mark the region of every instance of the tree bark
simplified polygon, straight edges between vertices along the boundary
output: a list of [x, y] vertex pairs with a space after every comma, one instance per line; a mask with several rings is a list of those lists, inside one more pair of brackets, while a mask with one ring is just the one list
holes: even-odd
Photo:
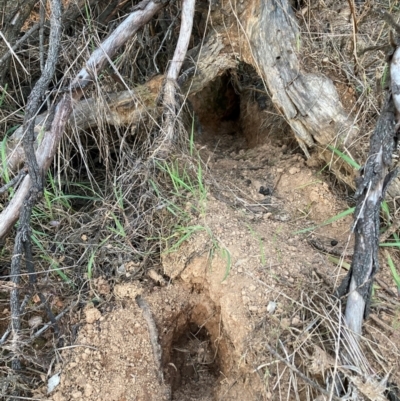
[[[356, 128], [352, 117], [347, 115], [341, 104], [335, 87], [329, 78], [303, 71], [299, 62], [300, 52], [299, 46], [300, 34], [294, 13], [288, 0], [271, 0], [269, 1], [253, 1], [253, 7], [247, 8], [243, 19], [246, 34], [249, 40], [250, 52], [246, 53], [247, 62], [254, 65], [265, 80], [274, 103], [286, 118], [304, 152], [308, 154], [307, 148], [317, 144], [324, 147], [337, 140], [341, 145], [346, 143], [356, 134]], [[257, 14], [257, 19], [251, 16]]]

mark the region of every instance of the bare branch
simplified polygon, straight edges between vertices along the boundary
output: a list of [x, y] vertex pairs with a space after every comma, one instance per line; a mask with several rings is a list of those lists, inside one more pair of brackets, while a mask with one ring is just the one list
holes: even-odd
[[395, 110], [392, 95], [389, 94], [384, 107], [379, 117], [370, 141], [370, 149], [367, 161], [357, 186], [356, 197], [358, 197], [357, 206], [355, 212], [355, 221], [353, 229], [355, 233], [355, 247], [350, 271], [337, 290], [339, 296], [348, 295], [345, 316], [345, 320], [349, 328], [361, 336], [363, 318], [368, 316], [373, 280], [379, 268], [378, 252], [379, 244], [379, 221], [380, 207], [385, 195], [386, 190], [390, 182], [395, 176], [396, 170], [389, 172], [395, 141]]
[[178, 111], [176, 99], [178, 84], [177, 82], [182, 65], [188, 48], [192, 30], [195, 4], [195, 0], [183, 0], [182, 5], [182, 16], [180, 33], [172, 61], [170, 63], [166, 78], [163, 97], [163, 100], [165, 111], [164, 123], [162, 129], [162, 141], [160, 146], [156, 153], [156, 157], [160, 155], [163, 159], [169, 152], [169, 150], [174, 138], [175, 125], [178, 115]]
[[[144, 0], [135, 8], [139, 8], [127, 17], [103, 43], [95, 50], [86, 64], [81, 70], [71, 84], [71, 89], [82, 88], [93, 82], [99, 71], [101, 71], [117, 52], [122, 45], [138, 31], [141, 27], [149, 22], [155, 13], [156, 13], [166, 5], [160, 2]], [[143, 9], [140, 8], [140, 4], [143, 4]]]
[[[22, 211], [20, 223], [15, 241], [14, 250], [11, 266], [12, 281], [15, 286], [11, 291], [10, 297], [11, 315], [11, 326], [13, 338], [11, 342], [13, 350], [12, 368], [16, 370], [20, 369], [20, 362], [18, 356], [18, 349], [19, 333], [21, 325], [20, 318], [19, 287], [22, 254], [25, 253], [27, 266], [33, 269], [31, 263], [30, 240], [31, 235], [30, 228], [30, 219], [32, 210], [36, 202], [42, 191], [43, 183], [41, 169], [38, 164], [34, 148], [34, 140], [35, 142], [34, 129], [35, 117], [40, 106], [41, 101], [54, 74], [58, 57], [61, 35], [61, 21], [62, 9], [60, 0], [52, 0], [51, 26], [48, 57], [41, 76], [35, 85], [28, 100], [23, 126], [25, 134], [23, 138], [23, 144], [27, 162], [28, 172], [33, 181], [30, 190], [24, 198], [24, 206]], [[35, 276], [32, 276], [32, 280], [35, 280]]]

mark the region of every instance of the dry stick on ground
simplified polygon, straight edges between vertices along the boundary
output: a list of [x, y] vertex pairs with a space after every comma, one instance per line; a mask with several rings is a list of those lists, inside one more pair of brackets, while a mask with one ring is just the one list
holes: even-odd
[[[62, 10], [60, 0], [52, 0], [51, 26], [48, 56], [41, 76], [35, 85], [29, 97], [28, 101], [23, 125], [25, 134], [23, 138], [23, 145], [26, 158], [28, 173], [31, 178], [31, 185], [25, 197], [18, 230], [16, 235], [13, 255], [11, 265], [11, 280], [15, 286], [11, 291], [10, 298], [12, 338], [11, 342], [13, 355], [12, 364], [12, 368], [16, 370], [20, 369], [20, 361], [17, 355], [19, 347], [19, 333], [21, 325], [20, 316], [19, 289], [20, 273], [22, 257], [24, 253], [28, 270], [31, 274], [33, 268], [30, 241], [31, 234], [30, 223], [31, 212], [43, 189], [43, 184], [42, 171], [36, 158], [34, 147], [35, 136], [34, 131], [35, 117], [40, 106], [43, 97], [54, 74], [56, 66], [61, 36], [61, 20]], [[30, 275], [30, 284], [34, 285], [36, 281], [35, 275]], [[41, 302], [45, 300], [41, 295]]]
[[[99, 72], [116, 53], [118, 49], [157, 13], [166, 4], [145, 0], [135, 7], [135, 11], [130, 14], [91, 56], [87, 63], [86, 67], [82, 69], [72, 83], [69, 93], [64, 94], [55, 109], [54, 117], [50, 131], [46, 131], [42, 141], [36, 152], [37, 162], [43, 174], [47, 171], [53, 159], [61, 139], [65, 126], [72, 111], [72, 100], [78, 100], [82, 97], [83, 93], [82, 89], [95, 80], [94, 75]], [[28, 192], [31, 185], [31, 178], [29, 174], [25, 178], [7, 207], [0, 215], [0, 238], [5, 236], [18, 218], [22, 204]]]
[[180, 33], [173, 57], [168, 68], [164, 89], [163, 99], [163, 103], [165, 111], [164, 116], [164, 121], [161, 132], [162, 138], [160, 147], [156, 150], [155, 155], [164, 159], [169, 152], [174, 139], [174, 134], [179, 111], [179, 106], [176, 101], [177, 89], [179, 87], [177, 82], [182, 65], [188, 48], [192, 30], [195, 4], [195, 0], [183, 0], [182, 5], [182, 16]]
[[143, 313], [143, 316], [146, 321], [148, 327], [149, 333], [150, 342], [152, 346], [155, 365], [156, 365], [157, 373], [160, 384], [164, 382], [162, 367], [162, 349], [159, 343], [158, 332], [152, 313], [148, 304], [141, 296], [137, 296], [136, 299], [137, 304], [141, 309]]
[[[379, 240], [379, 226], [380, 208], [388, 186], [397, 174], [397, 170], [390, 171], [392, 155], [395, 145], [396, 110], [395, 105], [396, 93], [400, 93], [398, 89], [394, 91], [392, 85], [392, 93], [389, 93], [370, 140], [370, 149], [367, 161], [361, 172], [357, 187], [356, 196], [358, 198], [353, 229], [355, 233], [355, 245], [351, 268], [349, 272], [337, 290], [337, 295], [342, 296], [348, 294], [345, 316], [345, 320], [349, 328], [361, 336], [362, 319], [368, 316], [373, 282], [374, 277], [379, 268], [378, 254]], [[391, 74], [396, 61], [394, 57], [391, 64]], [[400, 51], [398, 48], [395, 54]]]

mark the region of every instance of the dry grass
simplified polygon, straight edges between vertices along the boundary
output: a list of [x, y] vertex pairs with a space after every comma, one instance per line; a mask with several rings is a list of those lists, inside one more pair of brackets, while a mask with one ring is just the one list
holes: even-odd
[[[370, 326], [365, 337], [358, 339], [345, 328], [340, 302], [328, 294], [332, 292], [314, 275], [313, 291], [302, 290], [295, 296], [263, 283], [267, 287], [278, 306], [277, 312], [266, 316], [248, 342], [248, 352], [252, 357], [255, 367], [254, 371], [259, 373], [266, 385], [266, 394], [279, 394], [278, 399], [289, 399], [326, 400], [330, 397], [337, 400], [346, 395], [362, 399], [386, 400], [387, 388], [391, 386], [390, 381], [398, 378], [397, 372], [387, 371], [387, 364], [383, 355], [390, 353], [397, 360], [400, 356], [399, 346], [383, 333], [377, 334], [377, 330]], [[398, 394], [398, 389], [393, 388], [394, 394]]]
[[348, 147], [348, 150], [361, 165], [368, 154], [369, 137], [373, 129], [384, 98], [386, 87], [389, 81], [387, 66], [386, 55], [390, 41], [389, 34], [390, 30], [386, 23], [372, 14], [372, 7], [380, 8], [390, 13], [397, 21], [400, 17], [400, 11], [395, 3], [389, 1], [373, 2], [352, 9], [349, 4], [354, 2], [337, 2], [329, 0], [322, 2], [305, 2], [303, 6], [297, 13], [301, 26], [301, 44], [302, 61], [305, 69], [326, 75], [331, 78], [336, 86], [343, 105], [347, 111], [356, 117], [355, 122], [360, 128], [360, 133]]

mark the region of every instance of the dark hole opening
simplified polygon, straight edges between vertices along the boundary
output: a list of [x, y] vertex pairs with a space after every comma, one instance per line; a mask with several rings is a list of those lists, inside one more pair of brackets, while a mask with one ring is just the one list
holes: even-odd
[[196, 323], [190, 323], [187, 328], [179, 338], [173, 342], [171, 352], [171, 359], [168, 365], [168, 378], [171, 386], [172, 396], [172, 400], [181, 400], [190, 395], [191, 400], [202, 399], [206, 396], [211, 396], [212, 392], [220, 373], [220, 366], [217, 353], [210, 335], [204, 326], [200, 328]]

